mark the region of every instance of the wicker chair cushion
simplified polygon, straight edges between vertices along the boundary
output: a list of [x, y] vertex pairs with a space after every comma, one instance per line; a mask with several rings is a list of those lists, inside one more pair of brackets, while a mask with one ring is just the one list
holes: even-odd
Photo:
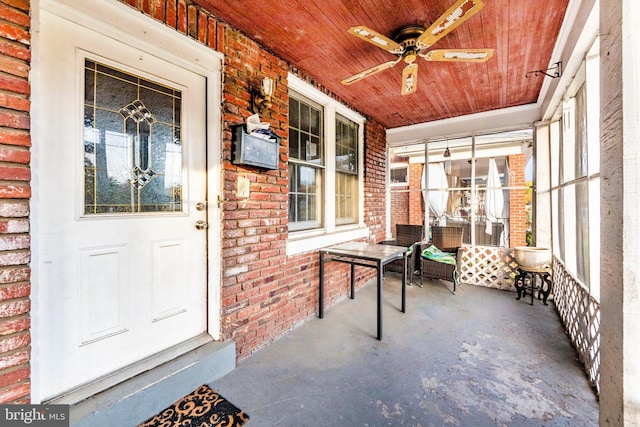
[[452, 253], [443, 252], [434, 245], [431, 245], [423, 250], [421, 254], [423, 258], [433, 261], [452, 265], [456, 266], [456, 255]]

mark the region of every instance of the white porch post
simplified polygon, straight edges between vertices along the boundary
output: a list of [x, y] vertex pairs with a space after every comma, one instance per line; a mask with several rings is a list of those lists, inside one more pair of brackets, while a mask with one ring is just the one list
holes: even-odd
[[424, 212], [424, 241], [431, 241], [429, 232], [430, 226], [430, 221], [429, 194], [429, 175], [428, 171], [429, 159], [429, 140], [425, 140], [424, 151], [425, 149], [424, 156], [425, 160], [424, 162], [423, 175], [422, 188], [425, 190], [421, 193], [423, 194]]
[[552, 247], [551, 202], [551, 189], [550, 166], [551, 165], [549, 124], [544, 124], [539, 126], [534, 126], [534, 137], [535, 143], [534, 148], [535, 174], [534, 178], [535, 198], [534, 225], [533, 229], [534, 233], [534, 245], [550, 248]]
[[640, 185], [640, 34], [640, 2], [636, 0], [600, 0], [601, 70], [601, 244], [602, 251], [601, 272], [601, 368], [600, 426], [640, 426], [640, 314], [640, 217], [638, 213]]

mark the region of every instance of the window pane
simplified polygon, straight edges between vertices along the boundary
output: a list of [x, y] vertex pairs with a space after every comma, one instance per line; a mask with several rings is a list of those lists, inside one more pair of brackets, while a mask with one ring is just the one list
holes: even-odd
[[566, 235], [564, 227], [566, 215], [565, 204], [565, 194], [564, 187], [560, 187], [557, 192], [557, 202], [554, 211], [557, 209], [557, 228], [557, 234], [558, 238], [557, 242], [558, 254], [559, 258], [564, 261], [566, 258], [565, 244], [566, 240]]
[[576, 201], [576, 220], [575, 224], [576, 230], [576, 262], [577, 260], [576, 271], [577, 279], [588, 287], [589, 283], [589, 211], [588, 182], [583, 181], [576, 183]]
[[310, 194], [306, 197], [305, 208], [306, 208], [305, 213], [305, 220], [312, 222], [317, 222], [319, 213], [317, 210], [317, 198], [314, 194]]
[[587, 176], [587, 147], [587, 121], [585, 99], [585, 86], [583, 85], [576, 95], [575, 100], [575, 121], [576, 125], [575, 136], [575, 174], [576, 178]]
[[600, 236], [600, 179], [598, 178], [589, 181], [589, 235], [594, 237], [589, 240], [590, 264], [590, 272], [589, 289], [592, 297], [599, 301], [600, 299], [600, 239], [597, 237]]
[[300, 134], [296, 128], [290, 127], [289, 130], [289, 156], [292, 158], [299, 159], [300, 157], [299, 147], [300, 141]]
[[408, 181], [408, 167], [403, 167], [401, 168], [397, 168], [391, 169], [390, 174], [390, 182], [393, 184], [406, 184]]
[[321, 169], [289, 163], [289, 221], [291, 230], [300, 230], [304, 229], [317, 228], [321, 226], [320, 215], [320, 207], [318, 203], [321, 199], [320, 188], [320, 184], [322, 176]]
[[340, 117], [336, 121], [336, 170], [343, 172], [357, 173], [357, 138], [358, 128], [357, 124]]
[[552, 227], [553, 245], [553, 249], [554, 255], [560, 259], [563, 259], [563, 251], [560, 245], [565, 241], [562, 235], [561, 220], [561, 213], [562, 209], [560, 209], [561, 200], [560, 195], [560, 189], [555, 189], [557, 190], [552, 190], [551, 196], [552, 202]]
[[290, 223], [292, 221], [294, 220], [292, 219], [298, 218], [298, 213], [297, 209], [296, 196], [295, 194], [289, 193], [288, 197], [289, 211], [288, 215]]
[[576, 163], [576, 154], [575, 150], [576, 146], [575, 137], [576, 127], [575, 122], [576, 118], [575, 105], [575, 98], [571, 98], [563, 102], [563, 126], [562, 135], [561, 158], [560, 182], [565, 183], [575, 179]]
[[292, 96], [289, 102], [291, 111], [289, 119], [289, 155], [290, 159], [305, 161], [311, 162], [315, 164], [322, 164], [323, 148], [323, 134], [321, 126], [322, 120], [322, 110], [318, 107]]
[[298, 221], [306, 221], [309, 219], [308, 202], [308, 197], [305, 195], [298, 195], [296, 198], [296, 209], [298, 213]]
[[300, 192], [309, 193], [315, 193], [317, 188], [317, 176], [316, 169], [311, 167], [301, 166], [299, 168], [299, 178], [300, 176], [299, 190]]
[[300, 105], [300, 120], [299, 127], [300, 131], [306, 133], [310, 133], [310, 107], [307, 105]]
[[310, 108], [310, 114], [309, 133], [316, 135], [321, 135], [321, 114], [320, 110], [316, 109]]
[[561, 131], [560, 122], [557, 121], [550, 124], [549, 130], [550, 132], [550, 161], [551, 183], [551, 187], [558, 187], [560, 180], [560, 165]]
[[354, 175], [342, 173], [336, 173], [336, 223], [341, 224], [356, 223], [358, 219], [357, 214], [357, 188], [358, 186], [357, 175]]
[[321, 142], [319, 136], [311, 136], [306, 142], [306, 160], [312, 162], [316, 164], [321, 164]]
[[300, 128], [300, 123], [299, 110], [300, 104], [298, 100], [294, 98], [290, 97], [289, 100], [289, 122], [290, 126], [295, 126], [293, 127]]
[[295, 99], [290, 97], [289, 100], [289, 158], [300, 159], [300, 134], [298, 130], [300, 127], [300, 105], [299, 101]]
[[85, 152], [85, 214], [136, 212], [170, 212], [182, 210], [181, 180], [182, 176], [182, 145], [180, 130], [181, 91], [87, 60], [85, 66], [84, 148]]
[[586, 81], [585, 85], [586, 97], [587, 120], [588, 138], [588, 152], [589, 174], [599, 173], [600, 163], [600, 75], [599, 38], [596, 38], [586, 59]]
[[576, 264], [577, 260], [576, 255], [576, 244], [577, 240], [576, 231], [576, 220], [577, 216], [576, 207], [576, 185], [568, 185], [563, 188], [562, 194], [563, 200], [562, 210], [563, 208], [563, 218], [564, 254], [564, 259], [567, 270], [577, 277], [577, 268]]

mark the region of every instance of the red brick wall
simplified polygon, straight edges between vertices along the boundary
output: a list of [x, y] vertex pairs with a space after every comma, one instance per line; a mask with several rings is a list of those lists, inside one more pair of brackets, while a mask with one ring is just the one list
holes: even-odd
[[28, 76], [31, 58], [30, 47], [30, 0], [0, 0], [0, 403], [28, 403], [30, 398], [30, 348], [31, 341], [29, 312], [30, 308], [30, 270], [29, 199], [31, 195], [29, 166], [30, 162], [30, 87]]
[[[526, 209], [525, 190], [510, 190], [510, 204], [509, 208], [510, 222], [510, 247], [526, 246]], [[509, 169], [512, 172], [509, 185], [513, 187], [518, 186], [525, 187], [525, 158], [524, 154], [518, 154], [509, 156]]]
[[[398, 192], [392, 193], [391, 204], [391, 222], [392, 232], [395, 236], [395, 224], [406, 224], [419, 225], [423, 224], [424, 218], [424, 205], [420, 188], [422, 188], [422, 175], [423, 165], [418, 163], [409, 164], [408, 175], [408, 186], [401, 188], [406, 192]], [[395, 187], [400, 191], [401, 187]]]
[[375, 122], [371, 121], [367, 121], [365, 129], [365, 162], [364, 181], [365, 187], [364, 192], [365, 198], [364, 203], [365, 215], [364, 219], [370, 230], [369, 242], [378, 243], [386, 238], [386, 179], [387, 175], [386, 162], [386, 129]]
[[410, 224], [409, 219], [409, 209], [407, 208], [409, 205], [409, 192], [400, 190], [408, 190], [409, 186], [405, 186], [401, 187], [394, 187], [394, 190], [399, 190], [391, 192], [390, 210], [391, 220], [391, 231], [393, 236], [395, 237], [396, 224]]
[[[224, 37], [225, 69], [224, 73], [223, 142], [224, 175], [223, 236], [223, 277], [222, 298], [223, 336], [235, 340], [239, 359], [245, 357], [253, 351], [291, 328], [294, 323], [312, 315], [309, 293], [313, 293], [316, 288], [300, 279], [311, 273], [307, 266], [317, 264], [314, 257], [300, 257], [299, 261], [289, 263], [286, 256], [288, 209], [288, 192], [287, 143], [288, 125], [287, 64], [260, 48], [257, 44], [231, 28], [225, 28]], [[272, 129], [282, 137], [279, 169], [270, 171], [254, 167], [235, 166], [231, 162], [232, 144], [230, 126], [243, 123], [250, 114], [251, 88], [257, 87], [264, 76], [269, 76], [276, 82], [272, 108], [264, 112], [260, 119], [270, 123]], [[236, 182], [240, 174], [250, 180], [250, 198], [236, 199]]]

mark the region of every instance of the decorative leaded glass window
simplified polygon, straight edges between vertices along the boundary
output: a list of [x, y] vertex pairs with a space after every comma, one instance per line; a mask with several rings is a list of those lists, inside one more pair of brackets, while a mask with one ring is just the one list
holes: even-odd
[[181, 91], [123, 71], [86, 59], [85, 64], [84, 120], [84, 214], [95, 214], [161, 212], [182, 212], [182, 184]]

